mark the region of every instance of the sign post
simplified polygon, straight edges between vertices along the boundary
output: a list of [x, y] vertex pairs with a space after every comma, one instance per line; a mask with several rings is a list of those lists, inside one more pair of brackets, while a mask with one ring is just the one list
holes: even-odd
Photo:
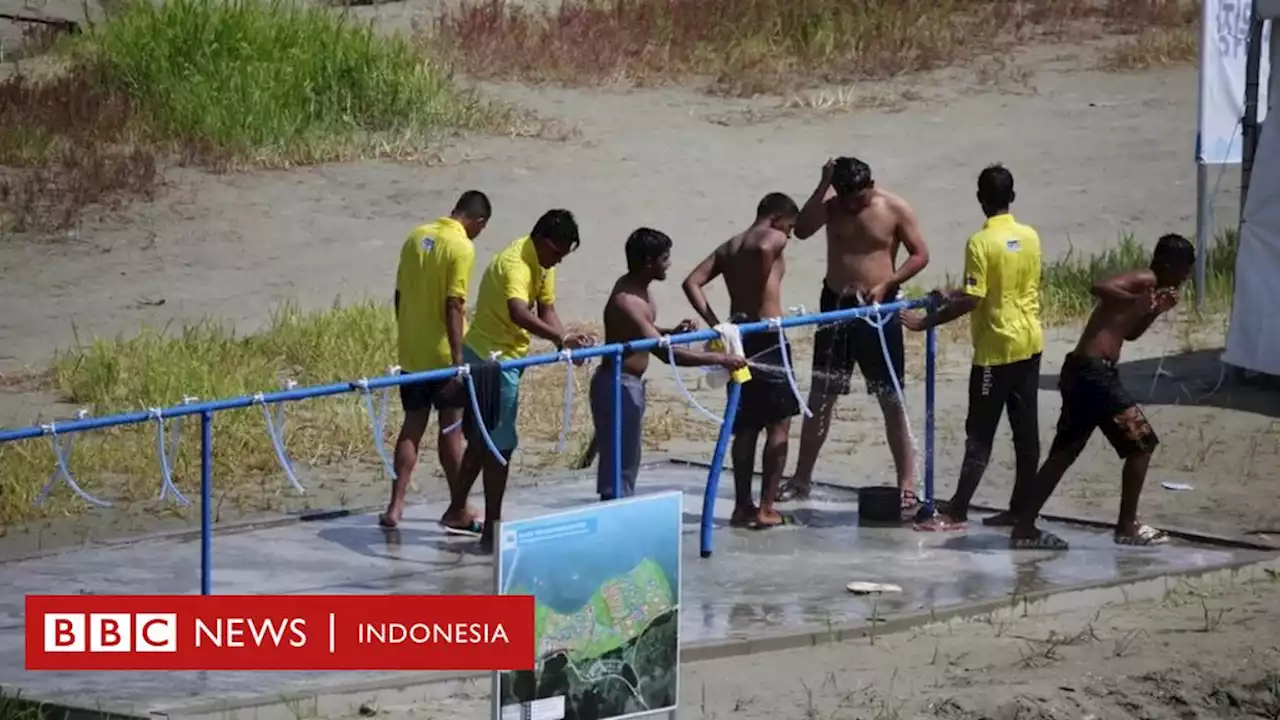
[[[1222, 172], [1212, 173], [1209, 167], [1241, 164], [1243, 155], [1242, 121], [1245, 115], [1247, 75], [1246, 69], [1253, 0], [1205, 0], [1202, 4], [1202, 33], [1200, 46], [1198, 127], [1196, 142], [1196, 180], [1197, 206], [1195, 290], [1197, 307], [1202, 305], [1205, 294], [1207, 256], [1215, 227], [1213, 208], [1217, 187]], [[1261, 75], [1265, 78], [1269, 72], [1269, 30], [1263, 39]], [[1258, 102], [1260, 123], [1267, 105], [1264, 93]]]
[[500, 523], [495, 551], [495, 595], [533, 595], [534, 603], [535, 662], [533, 671], [502, 671], [494, 673], [492, 720], [599, 720], [666, 714], [675, 717], [679, 683], [679, 651], [681, 543], [684, 499], [681, 492], [669, 492], [591, 505], [561, 513]]

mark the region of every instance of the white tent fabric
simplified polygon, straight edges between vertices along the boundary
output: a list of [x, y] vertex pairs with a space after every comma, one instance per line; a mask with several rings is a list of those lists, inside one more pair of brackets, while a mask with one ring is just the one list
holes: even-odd
[[[1233, 366], [1258, 373], [1280, 376], [1280, 313], [1270, 303], [1277, 295], [1271, 291], [1280, 288], [1280, 119], [1269, 113], [1262, 124], [1241, 224], [1235, 279], [1233, 305], [1223, 361]], [[1272, 72], [1269, 81], [1269, 98], [1277, 98], [1280, 91], [1280, 73]], [[1271, 67], [1276, 68], [1280, 42], [1271, 46]]]

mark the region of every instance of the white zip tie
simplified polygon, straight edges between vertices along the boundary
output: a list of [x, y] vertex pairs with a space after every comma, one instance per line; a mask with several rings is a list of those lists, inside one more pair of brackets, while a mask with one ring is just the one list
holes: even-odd
[[253, 396], [254, 403], [261, 404], [266, 422], [269, 436], [273, 445], [278, 461], [291, 485], [300, 493], [306, 493], [305, 489], [297, 478], [284, 445], [283, 434], [283, 408], [281, 409], [280, 428], [276, 428], [276, 421], [262, 391]]
[[557, 453], [563, 453], [566, 447], [568, 435], [571, 427], [575, 384], [575, 377], [572, 353], [569, 348], [565, 348], [560, 351], [559, 356], [565, 362], [566, 372], [563, 409], [562, 414], [562, 422], [557, 449]]
[[[68, 441], [65, 447], [61, 444], [57, 430], [56, 420], [49, 423], [41, 425], [42, 432], [50, 436], [55, 455], [56, 467], [49, 482], [37, 497], [35, 502], [37, 506], [42, 505], [44, 501], [52, 491], [57, 479], [62, 479], [74, 493], [92, 505], [107, 508], [113, 507], [112, 503], [100, 499], [83, 490], [74, 479], [69, 471], [68, 463], [73, 444], [73, 436], [67, 436]], [[83, 409], [77, 412], [77, 419], [84, 419], [89, 414]]]
[[464, 365], [459, 367], [459, 374], [463, 378], [467, 388], [472, 411], [483, 441], [495, 459], [503, 466], [507, 465], [506, 459], [494, 444], [482, 415], [469, 366]]
[[723, 424], [723, 418], [712, 413], [698, 403], [688, 390], [683, 381], [676, 362], [670, 335], [663, 335], [659, 340], [659, 347], [666, 347], [668, 355], [668, 361], [675, 383], [685, 399], [693, 408], [711, 421], [719, 425]]
[[157, 451], [162, 473], [162, 484], [159, 496], [161, 500], [166, 499], [171, 491], [174, 498], [183, 507], [189, 506], [189, 502], [176, 486], [173, 481], [165, 433], [165, 420], [163, 416], [163, 409], [159, 407], [153, 407], [148, 410], [150, 416], [156, 420], [157, 426]]
[[801, 394], [796, 380], [790, 360], [789, 346], [782, 323], [782, 317], [768, 319], [769, 327], [777, 332], [784, 369], [789, 386], [805, 418], [811, 418], [813, 414]]

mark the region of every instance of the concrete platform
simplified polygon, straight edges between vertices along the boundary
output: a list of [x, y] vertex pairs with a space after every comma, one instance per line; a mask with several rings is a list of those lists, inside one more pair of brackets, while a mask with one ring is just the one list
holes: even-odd
[[[908, 617], [915, 623], [968, 610], [974, 614], [1046, 594], [1240, 565], [1272, 557], [1260, 551], [1177, 542], [1157, 548], [1117, 548], [1107, 532], [1062, 524], [1053, 529], [1073, 545], [1068, 553], [1009, 551], [1006, 533], [977, 526], [964, 534], [918, 533], [909, 528], [859, 528], [855, 493], [847, 489], [820, 487], [811, 501], [784, 507], [800, 524], [761, 532], [727, 528], [733, 484], [726, 474], [716, 508], [715, 555], [706, 561], [698, 556], [698, 523], [706, 469], [661, 462], [644, 468], [639, 483], [642, 492], [681, 490], [686, 496], [682, 632], [686, 660], [839, 639], [852, 629]], [[297, 702], [287, 698], [418, 685], [441, 679], [426, 673], [27, 673], [23, 668], [23, 595], [28, 594], [178, 594], [199, 592], [199, 542], [169, 538], [0, 564], [0, 686], [26, 697], [123, 714], [209, 715], [220, 709], [259, 707]], [[214, 536], [214, 593], [471, 594], [492, 592], [491, 558], [474, 553], [476, 540], [446, 535], [435, 526], [441, 507], [413, 506], [394, 537], [378, 529], [373, 515], [360, 515]], [[582, 477], [513, 490], [505, 502], [508, 518], [534, 516], [594, 501], [594, 480]], [[893, 583], [904, 588], [901, 594], [856, 597], [844, 589], [853, 579]]]

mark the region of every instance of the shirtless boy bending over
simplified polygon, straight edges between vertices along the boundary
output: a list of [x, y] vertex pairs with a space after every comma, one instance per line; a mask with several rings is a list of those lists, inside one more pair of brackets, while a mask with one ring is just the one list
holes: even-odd
[[[782, 524], [783, 518], [773, 508], [787, 455], [790, 421], [801, 411], [785, 374], [783, 352], [790, 363], [790, 347], [782, 347], [775, 333], [758, 333], [742, 336], [744, 354], [750, 362], [752, 378], [742, 386], [738, 412], [734, 420], [732, 454], [736, 499], [730, 525], [764, 530]], [[793, 200], [782, 193], [770, 193], [758, 204], [756, 220], [749, 229], [724, 243], [693, 270], [682, 286], [697, 313], [712, 327], [721, 322], [708, 303], [703, 288], [716, 277], [723, 274], [730, 299], [730, 322], [743, 323], [782, 316], [781, 284], [785, 271], [784, 251], [800, 212]], [[763, 487], [759, 509], [753, 504], [752, 493], [755, 448], [762, 429], [766, 435], [762, 458]]]
[[[798, 239], [807, 239], [826, 225], [827, 269], [820, 297], [820, 310], [824, 312], [896, 301], [901, 286], [926, 267], [929, 256], [915, 215], [907, 201], [876, 186], [869, 165], [851, 156], [827, 161], [819, 184], [803, 208], [795, 228]], [[793, 479], [781, 499], [801, 499], [809, 495], [814, 467], [826, 438], [838, 396], [850, 394], [853, 369], [860, 368], [868, 393], [876, 397], [883, 414], [887, 441], [892, 455], [905, 510], [915, 508], [915, 466], [906, 411], [897, 396], [893, 378], [901, 384], [904, 373], [904, 344], [901, 321], [895, 313], [884, 326], [888, 360], [877, 328], [860, 319], [819, 328], [815, 337], [812, 389], [808, 403], [814, 415], [803, 421], [797, 465]], [[896, 261], [901, 247], [908, 254], [900, 266]]]
[[1195, 263], [1194, 248], [1186, 238], [1172, 234], [1159, 238], [1150, 267], [1098, 282], [1091, 291], [1099, 300], [1074, 351], [1066, 355], [1059, 382], [1063, 403], [1055, 437], [1025, 506], [1019, 513], [1011, 536], [1014, 548], [1067, 550], [1066, 542], [1034, 525], [1042, 508], [1095, 430], [1099, 428], [1124, 462], [1120, 506], [1114, 540], [1123, 545], [1149, 545], [1167, 542], [1167, 534], [1137, 521], [1137, 507], [1151, 457], [1159, 439], [1139, 407], [1122, 385], [1116, 366], [1124, 342], [1139, 339], [1158, 317], [1176, 306], [1179, 290]]
[[[628, 272], [616, 281], [605, 307], [603, 317], [606, 343], [623, 343], [694, 331], [696, 324], [691, 320], [683, 320], [676, 328], [660, 329], [655, 325], [657, 310], [648, 290], [652, 282], [665, 280], [670, 266], [671, 239], [665, 233], [649, 228], [639, 228], [631, 234], [624, 245]], [[622, 496], [633, 496], [642, 450], [643, 418], [645, 408], [645, 382], [643, 378], [650, 361], [650, 352], [631, 352], [624, 356], [622, 371], [622, 443]], [[602, 500], [616, 499], [613, 478], [613, 356], [607, 356], [592, 378], [590, 389], [591, 408], [599, 450], [598, 491]], [[672, 346], [675, 363], [681, 366], [719, 365], [731, 371], [746, 365], [744, 358], [722, 353], [701, 352]], [[664, 362], [669, 362], [668, 348], [655, 348], [651, 353]]]

